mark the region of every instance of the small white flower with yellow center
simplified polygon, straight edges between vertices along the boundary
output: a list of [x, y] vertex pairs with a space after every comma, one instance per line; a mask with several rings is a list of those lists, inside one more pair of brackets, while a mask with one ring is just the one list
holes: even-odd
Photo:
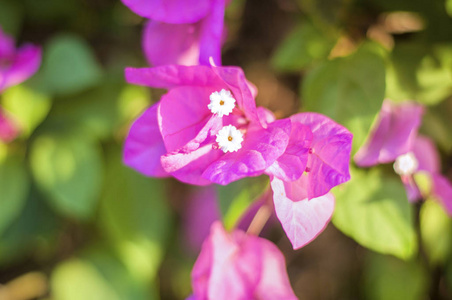
[[243, 139], [243, 135], [235, 126], [231, 125], [226, 125], [228, 126], [225, 126], [220, 130], [216, 136], [216, 142], [217, 142], [220, 149], [225, 153], [238, 151], [242, 146]]
[[402, 176], [405, 175], [412, 175], [417, 170], [418, 166], [418, 162], [416, 158], [412, 152], [408, 152], [408, 153], [398, 156], [393, 166], [396, 173]]
[[213, 114], [217, 114], [220, 118], [224, 115], [229, 115], [233, 110], [234, 109], [236, 100], [232, 96], [231, 92], [224, 89], [223, 88], [220, 92], [216, 91], [211, 94], [209, 98], [210, 98], [210, 104], [208, 104], [208, 107]]

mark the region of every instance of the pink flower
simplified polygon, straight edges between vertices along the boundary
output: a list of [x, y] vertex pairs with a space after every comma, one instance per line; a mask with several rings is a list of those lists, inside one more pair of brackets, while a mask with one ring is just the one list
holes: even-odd
[[432, 187], [431, 194], [440, 201], [448, 213], [452, 216], [452, 186], [448, 180], [444, 176], [440, 174], [440, 164], [439, 155], [433, 143], [429, 138], [418, 135], [418, 129], [420, 125], [423, 112], [423, 107], [413, 102], [406, 102], [396, 105], [389, 100], [385, 100], [376, 125], [370, 135], [369, 139], [366, 143], [357, 153], [354, 158], [357, 165], [365, 167], [383, 163], [394, 162], [394, 169], [401, 177], [407, 191], [408, 199], [411, 201], [419, 200], [422, 196], [414, 180], [413, 175], [421, 171], [426, 172], [432, 178]]
[[292, 130], [288, 146], [285, 153], [265, 172], [270, 175], [274, 197], [275, 212], [294, 248], [299, 249], [314, 239], [325, 229], [331, 218], [335, 204], [334, 196], [328, 192], [335, 186], [350, 180], [349, 167], [352, 135], [347, 129], [322, 115], [314, 113], [300, 113], [290, 117], [292, 124]]
[[[143, 113], [132, 126], [125, 143], [124, 160], [127, 165], [149, 176], [164, 177], [171, 175], [184, 182], [197, 185], [207, 185], [213, 183], [224, 185], [244, 177], [261, 175], [283, 154], [288, 143], [291, 126], [290, 119], [279, 120], [264, 126], [260, 122], [250, 86], [241, 69], [234, 67], [193, 66], [189, 67], [172, 65], [146, 69], [126, 69], [127, 82], [138, 84], [169, 89], [168, 93], [163, 96], [160, 101]], [[235, 107], [230, 111], [221, 109]], [[227, 104], [234, 101], [233, 106]]]
[[146, 57], [150, 63], [155, 66], [171, 64], [189, 65], [208, 64], [211, 56], [217, 65], [221, 65], [221, 46], [224, 34], [224, 20], [225, 0], [168, 0], [164, 1], [148, 0], [144, 1], [140, 0], [123, 0], [124, 4], [137, 14], [150, 19], [146, 24], [143, 36], [143, 46]]
[[41, 60], [41, 52], [40, 48], [30, 44], [26, 44], [17, 49], [15, 48], [13, 39], [5, 34], [0, 27], [0, 92], [9, 87], [23, 82], [36, 72], [39, 67]]
[[275, 299], [288, 300], [297, 299], [292, 290], [287, 276], [284, 257], [277, 247], [265, 239], [250, 235], [237, 229], [230, 234], [225, 232], [220, 222], [212, 224], [210, 235], [204, 243], [200, 254], [192, 271], [192, 277], [193, 295], [188, 299], [205, 300], [211, 299], [220, 300], [237, 300], [266, 299], [271, 300]]
[[161, 100], [141, 115], [132, 126], [125, 143], [124, 160], [127, 165], [148, 176], [160, 177], [173, 176], [186, 183], [200, 185], [215, 183], [224, 185], [244, 177], [266, 174], [270, 175], [276, 214], [295, 249], [300, 248], [320, 234], [329, 222], [334, 208], [334, 197], [328, 193], [331, 188], [350, 179], [349, 166], [352, 135], [348, 130], [324, 116], [314, 113], [299, 113], [287, 119], [276, 120], [271, 112], [262, 107], [256, 108], [252, 89], [239, 68], [232, 67], [182, 66], [167, 66], [147, 69], [126, 69], [127, 80], [132, 83], [170, 89]]

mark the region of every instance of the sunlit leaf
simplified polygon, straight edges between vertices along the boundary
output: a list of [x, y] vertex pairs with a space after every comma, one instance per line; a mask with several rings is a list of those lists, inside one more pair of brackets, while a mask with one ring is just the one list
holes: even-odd
[[413, 223], [412, 208], [407, 199], [405, 190], [399, 178], [395, 176], [389, 176], [374, 168], [368, 171], [352, 169], [351, 180], [335, 189], [334, 193], [336, 197], [336, 207], [332, 221], [336, 227], [362, 245], [374, 251], [386, 254], [391, 254], [403, 259], [407, 259], [413, 256], [417, 249], [416, 244], [416, 238]]
[[51, 106], [51, 101], [49, 97], [38, 92], [32, 90], [22, 85], [18, 85], [8, 89], [2, 95], [2, 106], [13, 115], [15, 120], [17, 121], [21, 131], [27, 138], [33, 131], [43, 120], [47, 115]]
[[403, 299], [410, 300], [425, 299], [428, 291], [429, 280], [425, 271], [416, 261], [402, 261], [390, 256], [386, 256], [370, 253], [369, 252], [365, 266], [364, 278], [366, 299], [373, 300], [396, 300]]
[[326, 58], [336, 42], [334, 38], [329, 36], [310, 23], [305, 22], [298, 25], [284, 40], [278, 47], [272, 59], [272, 64], [278, 71], [298, 71], [312, 63]]
[[439, 203], [432, 200], [427, 200], [422, 206], [420, 214], [421, 234], [423, 243], [431, 262], [436, 265], [444, 263], [448, 259], [452, 249], [452, 220], [446, 213]]
[[37, 76], [36, 81], [33, 82], [36, 87], [53, 94], [64, 95], [76, 93], [98, 84], [102, 73], [100, 66], [88, 44], [82, 39], [73, 35], [60, 35], [52, 39], [45, 47], [43, 53], [44, 54], [42, 67]]
[[92, 140], [85, 136], [67, 134], [69, 135], [43, 135], [38, 137], [32, 144], [30, 160], [32, 172], [35, 180], [38, 185], [46, 194], [48, 199], [57, 211], [64, 215], [81, 219], [86, 219], [92, 216], [97, 203], [97, 199], [100, 191], [102, 178], [102, 162], [98, 145]]
[[267, 177], [253, 177], [249, 178], [246, 178], [232, 183], [226, 186], [218, 186], [217, 189], [220, 209], [222, 216], [224, 225], [227, 230], [233, 228], [243, 215], [243, 214], [258, 197], [265, 192], [266, 188], [268, 188], [268, 181]]
[[325, 62], [308, 74], [301, 88], [303, 110], [318, 112], [326, 115], [348, 128], [354, 135], [352, 152], [356, 152], [365, 140], [374, 119], [380, 110], [385, 93], [385, 72], [384, 59], [377, 52], [372, 50], [373, 44], [369, 44], [368, 46], [362, 47], [355, 53], [347, 57], [333, 59], [335, 60]]
[[22, 210], [26, 200], [29, 190], [29, 180], [24, 162], [24, 158], [19, 155], [10, 154], [0, 160], [0, 236], [10, 223], [18, 217]]
[[146, 177], [122, 165], [120, 149], [115, 147], [108, 153], [107, 166], [107, 172], [102, 199], [100, 212], [102, 227], [114, 245], [119, 255], [134, 276], [146, 281], [154, 277], [163, 257], [164, 246], [170, 232], [172, 220], [167, 202], [164, 182]]
[[78, 300], [82, 299], [89, 300], [120, 300], [124, 299], [145, 300], [152, 300], [158, 298], [155, 291], [150, 289], [151, 285], [136, 282], [117, 258], [107, 251], [98, 249], [81, 257], [68, 260], [58, 265], [52, 274], [51, 281], [52, 294], [55, 299], [64, 300]]

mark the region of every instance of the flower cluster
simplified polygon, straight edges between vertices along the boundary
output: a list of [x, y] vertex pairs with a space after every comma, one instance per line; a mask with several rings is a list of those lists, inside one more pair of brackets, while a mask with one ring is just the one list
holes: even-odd
[[[145, 69], [126, 68], [126, 80], [131, 83], [169, 89], [168, 93], [139, 117], [131, 128], [124, 147], [124, 160], [127, 165], [148, 176], [159, 177], [172, 176], [183, 182], [202, 186], [214, 183], [224, 185], [245, 177], [267, 174], [271, 179], [276, 213], [295, 248], [300, 248], [314, 238], [328, 223], [334, 208], [334, 198], [329, 192], [331, 188], [349, 180], [349, 161], [352, 136], [348, 130], [324, 116], [313, 113], [299, 113], [286, 119], [276, 120], [271, 112], [261, 107], [256, 107], [252, 87], [245, 78], [242, 70], [236, 67], [196, 66], [183, 66], [172, 65]], [[216, 101], [225, 106], [235, 102], [235, 108], [219, 112], [211, 104]]]
[[418, 130], [421, 124], [422, 115], [424, 110], [422, 106], [413, 102], [408, 101], [397, 105], [389, 100], [385, 100], [382, 107], [379, 117], [369, 139], [357, 153], [354, 158], [358, 166], [367, 167], [383, 163], [394, 162], [394, 171], [399, 174], [404, 184], [410, 201], [417, 201], [428, 194], [422, 196], [413, 176], [421, 171], [430, 177], [431, 183], [431, 189], [430, 194], [441, 203], [450, 216], [452, 213], [452, 186], [445, 176], [440, 174], [440, 164], [439, 155], [432, 141], [427, 137], [418, 134]]
[[[0, 93], [9, 87], [16, 85], [24, 81], [34, 74], [40, 66], [41, 58], [41, 51], [39, 47], [27, 43], [16, 50], [13, 39], [4, 33], [0, 26]], [[13, 118], [0, 108], [0, 141], [9, 142], [13, 140], [19, 133], [19, 129], [13, 120]]]
[[[246, 78], [240, 67], [225, 67], [220, 65], [220, 48], [223, 35], [223, 19], [225, 0], [188, 1], [184, 0], [156, 1], [122, 0], [131, 10], [144, 17], [151, 19], [146, 26], [143, 42], [147, 58], [155, 68], [126, 68], [125, 77], [129, 83], [168, 90], [160, 100], [148, 109], [132, 124], [124, 146], [124, 163], [147, 176], [158, 177], [173, 177], [185, 183], [201, 186], [215, 184], [226, 185], [239, 179], [267, 174], [270, 178], [275, 212], [295, 250], [312, 241], [326, 226], [334, 211], [335, 198], [329, 191], [334, 187], [350, 179], [349, 167], [352, 135], [347, 129], [322, 115], [314, 113], [300, 113], [278, 121], [270, 110], [256, 106], [257, 89]], [[237, 230], [229, 235], [215, 222], [192, 273], [194, 292], [192, 299], [296, 299], [291, 289], [284, 268], [284, 260], [277, 248], [268, 241]]]

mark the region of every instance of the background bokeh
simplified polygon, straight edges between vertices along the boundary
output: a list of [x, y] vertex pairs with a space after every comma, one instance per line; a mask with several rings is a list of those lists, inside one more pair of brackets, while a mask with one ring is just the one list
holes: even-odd
[[[190, 271], [200, 249], [188, 242], [186, 216], [195, 204], [190, 198], [197, 190], [171, 179], [159, 180], [147, 178], [122, 165], [122, 145], [133, 118], [158, 99], [163, 91], [125, 84], [123, 71], [126, 66], [147, 67], [141, 47], [141, 32], [144, 20], [130, 11], [118, 0], [0, 0], [0, 24], [5, 32], [15, 37], [18, 45], [28, 42], [43, 46], [43, 62], [37, 74], [24, 83], [10, 88], [0, 95], [0, 105], [13, 116], [22, 134], [11, 143], [0, 144], [0, 300], [51, 299], [57, 300], [104, 299], [183, 299], [190, 294]], [[257, 103], [270, 109], [280, 118], [302, 110], [325, 113], [354, 133], [353, 154], [365, 140], [385, 97], [398, 101], [411, 99], [427, 106], [420, 132], [432, 137], [441, 153], [443, 174], [452, 179], [452, 0], [233, 0], [226, 12], [227, 39], [223, 48], [223, 64], [242, 66], [248, 79], [259, 88]], [[332, 223], [314, 242], [295, 252], [277, 221], [271, 222], [262, 235], [274, 242], [284, 253], [292, 286], [299, 299], [452, 299], [452, 221], [432, 198], [421, 204], [408, 204], [403, 186], [389, 164], [367, 170], [352, 166], [352, 181], [336, 190], [337, 206]], [[258, 177], [217, 189], [221, 216], [231, 227], [269, 183]], [[214, 208], [202, 212], [213, 215]]]

